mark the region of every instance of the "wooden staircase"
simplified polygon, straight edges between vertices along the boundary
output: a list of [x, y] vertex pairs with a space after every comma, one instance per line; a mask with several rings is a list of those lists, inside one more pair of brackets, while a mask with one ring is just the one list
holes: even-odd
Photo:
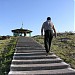
[[27, 37], [19, 37], [16, 47], [16, 48], [13, 58], [10, 68], [10, 71], [8, 75], [75, 75], [75, 70], [71, 68], [69, 64], [66, 63], [52, 52], [51, 51], [50, 55], [46, 56], [46, 52], [43, 46], [38, 43], [31, 38]]

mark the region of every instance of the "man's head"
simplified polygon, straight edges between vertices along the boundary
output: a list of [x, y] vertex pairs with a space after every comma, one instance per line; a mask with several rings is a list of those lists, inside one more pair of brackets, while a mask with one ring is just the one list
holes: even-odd
[[47, 17], [47, 20], [51, 20], [51, 18], [49, 17]]

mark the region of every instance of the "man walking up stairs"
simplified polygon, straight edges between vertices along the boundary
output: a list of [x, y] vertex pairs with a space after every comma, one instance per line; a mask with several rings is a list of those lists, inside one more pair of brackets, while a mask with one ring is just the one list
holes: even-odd
[[50, 55], [46, 56], [46, 53], [44, 47], [43, 47], [38, 43], [31, 38], [27, 37], [19, 37], [16, 47], [16, 48], [13, 58], [10, 68], [10, 71], [8, 75], [75, 75], [75, 70], [70, 67], [70, 65], [62, 61], [64, 60], [61, 59], [53, 53], [51, 51]]

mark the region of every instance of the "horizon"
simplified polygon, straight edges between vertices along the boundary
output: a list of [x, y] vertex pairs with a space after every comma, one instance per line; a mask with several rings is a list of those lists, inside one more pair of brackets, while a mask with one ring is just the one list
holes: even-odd
[[[75, 31], [66, 31], [64, 32], [57, 32], [57, 34], [62, 33], [60, 34], [67, 33], [71, 33], [75, 34]], [[39, 35], [41, 36], [41, 34], [37, 34], [30, 37], [36, 36], [40, 36]], [[14, 36], [12, 35], [0, 35], [1, 36]], [[27, 35], [26, 37], [28, 37]]]

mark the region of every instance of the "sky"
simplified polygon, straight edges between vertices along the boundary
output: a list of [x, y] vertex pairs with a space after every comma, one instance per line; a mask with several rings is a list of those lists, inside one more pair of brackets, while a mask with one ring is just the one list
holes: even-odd
[[23, 27], [24, 29], [28, 29], [33, 31], [32, 34], [32, 36], [36, 35], [40, 35], [41, 34], [40, 29], [41, 31], [41, 27], [44, 21], [46, 21], [46, 19], [49, 15], [50, 16], [55, 27], [57, 32], [73, 31], [75, 31], [75, 22], [74, 20], [75, 16], [74, 12], [75, 14], [75, 0], [0, 0], [0, 35], [12, 35], [12, 34], [11, 30], [16, 29], [18, 29], [22, 27], [22, 23], [23, 23]]

